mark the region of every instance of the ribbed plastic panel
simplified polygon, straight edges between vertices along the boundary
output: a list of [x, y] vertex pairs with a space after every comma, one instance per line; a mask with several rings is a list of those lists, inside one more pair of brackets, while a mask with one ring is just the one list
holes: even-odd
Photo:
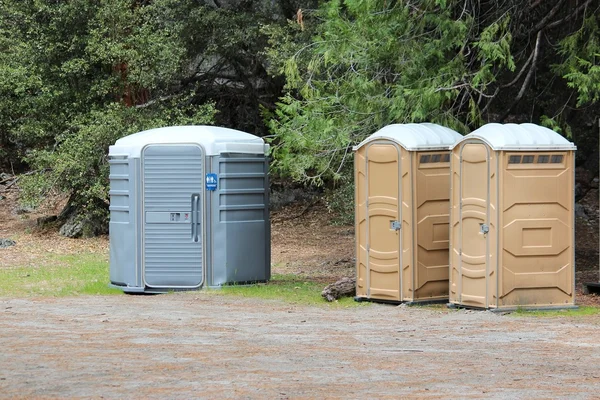
[[129, 173], [129, 160], [125, 157], [112, 157], [109, 159], [110, 173], [109, 177], [110, 181], [110, 208], [110, 221], [114, 223], [130, 223], [130, 218], [129, 199], [130, 195], [129, 188], [129, 182], [130, 178]]
[[265, 221], [265, 207], [269, 207], [265, 202], [265, 161], [263, 156], [252, 157], [241, 155], [229, 155], [221, 158], [219, 165], [220, 188], [219, 193], [219, 221], [225, 222]]
[[[193, 241], [191, 218], [188, 222], [168, 220], [171, 213], [192, 214], [192, 195], [201, 194], [204, 174], [203, 169], [203, 157], [201, 149], [196, 146], [163, 146], [157, 145], [147, 147], [144, 152], [142, 166], [143, 171], [144, 221], [144, 273], [146, 285], [154, 287], [193, 287], [201, 284], [202, 280], [202, 210], [202, 195], [200, 198], [197, 212], [198, 242]], [[149, 222], [147, 213], [164, 213], [164, 220]]]
[[211, 224], [212, 254], [210, 284], [215, 285], [238, 282], [267, 281], [270, 277], [270, 229], [268, 199], [268, 163], [263, 154], [256, 155], [229, 153], [222, 155], [212, 163], [213, 170], [218, 171], [219, 179], [218, 189], [213, 194], [211, 206]]

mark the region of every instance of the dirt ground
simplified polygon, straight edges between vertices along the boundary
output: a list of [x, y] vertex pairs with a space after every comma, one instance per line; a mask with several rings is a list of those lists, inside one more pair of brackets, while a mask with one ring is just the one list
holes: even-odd
[[[540, 398], [594, 399], [600, 391], [600, 314], [575, 317], [538, 317], [465, 310], [449, 310], [444, 307], [414, 307], [374, 304], [353, 308], [296, 306], [280, 301], [239, 298], [201, 291], [152, 296], [87, 296], [60, 298], [45, 297], [12, 299], [0, 296], [0, 398], [295, 398]], [[352, 227], [330, 225], [326, 209], [319, 203], [312, 206], [295, 205], [272, 214], [272, 257], [274, 273], [288, 273], [325, 283], [354, 274], [354, 239]], [[106, 258], [108, 246], [107, 238], [76, 240], [62, 238], [53, 231], [36, 229], [36, 217], [57, 210], [43, 209], [40, 214], [18, 212], [13, 193], [0, 202], [0, 238], [13, 238], [18, 245], [0, 250], [0, 269], [21, 265], [44, 265], [50, 254], [93, 253]], [[600, 304], [600, 297], [581, 293], [582, 282], [598, 278], [598, 224], [579, 221], [577, 243], [581, 256], [577, 263], [577, 304]]]
[[293, 306], [281, 302], [223, 296], [201, 292], [153, 296], [118, 296], [0, 300], [0, 398], [226, 398], [245, 399], [382, 398], [567, 399], [595, 399], [600, 391], [600, 316], [543, 318], [498, 315], [493, 313], [372, 304], [364, 307], [340, 309]]

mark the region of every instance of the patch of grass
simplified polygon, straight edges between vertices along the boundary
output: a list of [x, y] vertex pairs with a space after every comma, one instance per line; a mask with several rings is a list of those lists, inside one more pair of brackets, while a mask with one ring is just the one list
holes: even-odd
[[369, 304], [365, 302], [356, 302], [350, 297], [344, 297], [335, 302], [328, 302], [321, 297], [321, 292], [326, 285], [321, 283], [301, 279], [297, 276], [293, 275], [288, 275], [274, 274], [271, 280], [267, 283], [248, 285], [236, 285], [226, 286], [210, 292], [219, 295], [228, 295], [276, 300], [280, 300], [294, 304], [333, 307], [356, 307], [365, 306]]
[[552, 317], [579, 317], [584, 316], [595, 315], [600, 313], [600, 308], [596, 307], [588, 306], [580, 306], [576, 309], [567, 309], [545, 310], [529, 310], [521, 308], [517, 309], [514, 313], [514, 315], [519, 316]]
[[[101, 295], [122, 294], [121, 290], [108, 288], [109, 266], [107, 261], [101, 256], [94, 254], [84, 254], [82, 255], [70, 255], [52, 256], [45, 266], [5, 268], [0, 269], [0, 297], [66, 296], [87, 295]], [[269, 282], [264, 284], [224, 286], [218, 290], [205, 289], [201, 290], [216, 295], [226, 295], [278, 300], [294, 304], [330, 307], [357, 307], [371, 304], [366, 302], [360, 303], [356, 302], [350, 297], [346, 297], [334, 302], [327, 302], [320, 296], [325, 284], [303, 279], [293, 275], [281, 275], [275, 274]]]
[[85, 254], [81, 255], [67, 255], [52, 257], [48, 265], [41, 267], [21, 267], [0, 269], [0, 296], [20, 297], [43, 296], [66, 296], [87, 294], [88, 295], [99, 295], [118, 294], [123, 292], [108, 287], [109, 277], [109, 266], [107, 261], [102, 257], [95, 254]]

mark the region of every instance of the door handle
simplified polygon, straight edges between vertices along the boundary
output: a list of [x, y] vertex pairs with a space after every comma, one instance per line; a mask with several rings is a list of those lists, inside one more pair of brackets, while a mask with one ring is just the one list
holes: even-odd
[[199, 194], [193, 194], [191, 201], [191, 233], [193, 242], [198, 242], [198, 218], [199, 198]]

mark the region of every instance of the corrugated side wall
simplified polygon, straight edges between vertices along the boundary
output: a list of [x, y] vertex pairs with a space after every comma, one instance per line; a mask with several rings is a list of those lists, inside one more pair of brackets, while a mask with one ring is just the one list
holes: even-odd
[[573, 226], [573, 152], [506, 152], [502, 159], [503, 172], [501, 197], [502, 205], [501, 223], [502, 229], [501, 255], [500, 296], [499, 306], [527, 306], [562, 305], [574, 303]]
[[415, 287], [414, 272], [414, 248], [415, 230], [414, 225], [415, 221], [414, 214], [414, 193], [415, 191], [413, 179], [414, 173], [414, 165], [413, 163], [414, 153], [407, 150], [401, 147], [401, 166], [400, 189], [400, 197], [402, 225], [401, 232], [401, 285], [402, 289], [401, 293], [403, 301], [411, 301], [416, 300], [414, 288]]
[[356, 297], [367, 297], [367, 239], [367, 223], [366, 219], [367, 213], [367, 206], [366, 190], [367, 186], [366, 175], [366, 147], [364, 146], [355, 152], [354, 159], [355, 203], [355, 240], [356, 262]]
[[213, 158], [212, 168], [218, 175], [218, 189], [211, 194], [211, 259], [210, 284], [214, 286], [229, 283], [263, 281], [269, 280], [271, 275], [270, 258], [270, 234], [268, 158], [263, 155], [228, 153]]
[[109, 237], [110, 245], [110, 280], [114, 285], [135, 287], [140, 286], [140, 267], [137, 255], [139, 251], [139, 247], [137, 243], [138, 236], [136, 227], [137, 223], [136, 218], [137, 209], [136, 204], [136, 166], [133, 159], [130, 159], [126, 156], [111, 156], [109, 160], [110, 170], [109, 178], [110, 182], [110, 207]]

